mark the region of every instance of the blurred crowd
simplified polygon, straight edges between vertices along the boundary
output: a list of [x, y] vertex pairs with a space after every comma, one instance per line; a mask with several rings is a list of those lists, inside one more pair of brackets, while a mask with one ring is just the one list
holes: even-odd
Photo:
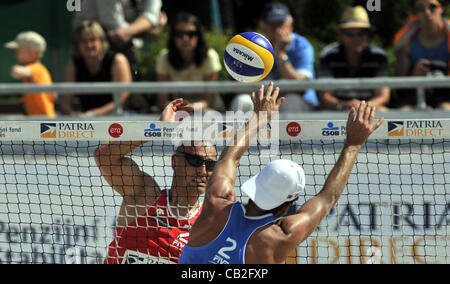
[[[137, 51], [142, 47], [142, 34], [150, 33], [157, 36], [165, 29], [170, 30], [166, 47], [160, 51], [156, 59], [157, 82], [178, 81], [217, 81], [223, 67], [218, 52], [209, 46], [205, 38], [205, 29], [196, 15], [180, 11], [171, 21], [162, 10], [162, 0], [81, 0], [81, 12], [76, 12], [73, 21], [73, 54], [67, 64], [65, 72], [65, 82], [132, 82], [136, 80], [133, 71], [138, 63]], [[265, 5], [258, 20], [258, 31], [271, 41], [275, 55], [275, 64], [267, 80], [314, 80], [320, 78], [370, 78], [390, 76], [390, 68], [385, 50], [372, 43], [373, 30], [366, 8], [361, 6], [348, 7], [341, 17], [339, 25], [339, 41], [331, 43], [322, 50], [315, 50], [307, 38], [294, 31], [294, 20], [288, 7], [282, 3], [270, 3]], [[397, 33], [394, 40], [395, 56], [395, 76], [448, 76], [450, 61], [450, 22], [444, 15], [444, 3], [438, 0], [413, 0], [414, 13]], [[21, 102], [27, 115], [55, 117], [61, 115], [80, 117], [101, 116], [113, 113], [119, 102], [124, 110], [131, 113], [148, 113], [161, 111], [171, 100], [181, 95], [160, 92], [150, 104], [144, 97], [123, 92], [117, 102], [111, 93], [91, 95], [42, 93], [38, 94], [24, 94]], [[287, 100], [280, 112], [316, 111], [320, 110], [345, 111], [359, 105], [362, 100], [369, 101], [381, 111], [392, 108], [408, 110], [417, 106], [416, 89], [393, 92], [388, 88], [384, 87], [376, 90], [315, 91], [311, 90], [295, 93], [283, 93]], [[41, 61], [46, 49], [46, 40], [35, 31], [25, 31], [3, 46], [14, 51], [17, 62], [11, 69], [11, 76], [24, 82], [47, 85], [52, 83], [51, 75]], [[249, 94], [237, 94], [228, 102], [216, 93], [202, 93], [183, 96], [195, 110], [213, 109], [219, 111], [238, 110], [247, 111], [253, 108]], [[426, 89], [426, 104], [431, 109], [450, 110], [450, 89]], [[314, 62], [315, 52], [320, 52], [319, 62]]]

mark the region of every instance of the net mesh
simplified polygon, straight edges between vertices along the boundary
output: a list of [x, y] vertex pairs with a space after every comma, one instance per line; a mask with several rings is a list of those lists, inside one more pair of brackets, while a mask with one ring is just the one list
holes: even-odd
[[[295, 250], [288, 259], [287, 263], [450, 263], [449, 197], [450, 171], [450, 139], [382, 139], [370, 140], [362, 149], [345, 190], [337, 204], [310, 237]], [[117, 220], [123, 200], [105, 180], [95, 162], [94, 153], [101, 142], [97, 141], [0, 141], [0, 263], [103, 263], [117, 227]], [[299, 139], [280, 141], [277, 155], [261, 155], [264, 146], [252, 146], [241, 159], [235, 191], [239, 201], [248, 202], [238, 186], [260, 171], [269, 161], [280, 158], [293, 160], [304, 167], [306, 175], [306, 191], [289, 212], [294, 213], [305, 201], [318, 193], [339, 156], [344, 143], [338, 139]], [[153, 177], [162, 189], [171, 187], [173, 174], [171, 159], [175, 146], [169, 141], [149, 141], [128, 155], [142, 171]], [[218, 154], [223, 150], [223, 146], [217, 146]]]

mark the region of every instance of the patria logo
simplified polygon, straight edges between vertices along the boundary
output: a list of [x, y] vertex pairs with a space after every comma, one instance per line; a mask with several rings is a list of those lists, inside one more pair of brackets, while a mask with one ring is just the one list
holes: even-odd
[[388, 122], [388, 136], [393, 137], [441, 137], [443, 133], [443, 127], [441, 121], [434, 121], [430, 120], [424, 121], [414, 121], [394, 121]]
[[56, 138], [57, 128], [57, 127], [56, 123], [41, 123], [40, 137], [43, 138]]
[[89, 123], [40, 123], [40, 137], [46, 139], [56, 139], [54, 138], [63, 139], [90, 139], [94, 137], [95, 130], [93, 124]]
[[221, 138], [230, 138], [234, 137], [234, 123], [219, 123], [218, 126], [218, 137]]
[[246, 53], [236, 48], [233, 48], [233, 51], [237, 54], [245, 58], [245, 59], [249, 61], [253, 61], [254, 57], [253, 57]]
[[388, 122], [388, 136], [393, 137], [400, 137], [404, 136], [404, 122], [400, 121], [391, 121], [393, 122]]

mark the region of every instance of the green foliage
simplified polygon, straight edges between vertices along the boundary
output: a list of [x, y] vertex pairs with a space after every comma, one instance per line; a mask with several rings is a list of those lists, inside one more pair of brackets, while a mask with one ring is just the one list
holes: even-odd
[[158, 55], [167, 45], [169, 35], [167, 30], [156, 36], [152, 36], [145, 39], [144, 47], [139, 51], [139, 58], [137, 67], [138, 81], [156, 81], [156, 60]]
[[220, 34], [216, 31], [208, 32], [205, 35], [206, 40], [210, 48], [212, 48], [216, 50], [219, 55], [220, 59], [220, 61], [222, 64], [222, 69], [220, 73], [219, 74], [219, 81], [223, 81], [230, 80], [230, 76], [223, 65], [223, 59], [226, 46], [226, 45], [233, 35], [232, 31], [228, 30], [224, 34]]
[[338, 39], [336, 31], [337, 31], [341, 15], [346, 7], [350, 5], [352, 1], [348, 0], [331, 1], [329, 0], [310, 0], [300, 1], [304, 4], [299, 5], [297, 0], [285, 0], [290, 9], [295, 21], [295, 30], [312, 41], [326, 43], [330, 43], [335, 41]]

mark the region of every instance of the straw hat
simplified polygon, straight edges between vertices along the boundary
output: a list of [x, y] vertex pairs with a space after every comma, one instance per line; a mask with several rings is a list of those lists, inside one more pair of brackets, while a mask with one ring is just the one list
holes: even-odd
[[343, 14], [340, 24], [340, 28], [342, 29], [357, 28], [362, 28], [369, 29], [372, 27], [371, 26], [368, 15], [365, 9], [361, 6], [354, 6], [356, 7], [351, 7], [347, 8]]

